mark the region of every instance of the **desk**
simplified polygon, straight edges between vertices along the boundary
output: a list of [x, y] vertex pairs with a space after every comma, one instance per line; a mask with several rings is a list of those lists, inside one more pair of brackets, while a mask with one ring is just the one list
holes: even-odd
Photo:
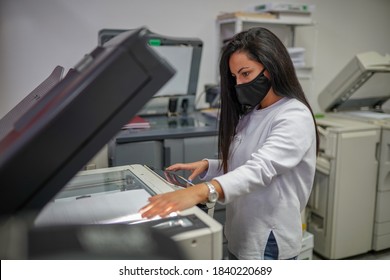
[[[151, 116], [143, 117], [150, 122], [151, 127], [146, 129], [129, 129], [120, 131], [110, 142], [108, 148], [109, 166], [118, 166], [137, 163], [147, 165], [156, 169], [162, 169], [174, 163], [181, 162], [191, 162], [200, 160], [204, 158], [217, 158], [218, 146], [217, 148], [218, 128], [218, 124], [216, 119], [205, 115], [200, 112], [195, 112], [190, 114], [170, 117], [164, 116]], [[182, 175], [189, 175], [183, 173]]]

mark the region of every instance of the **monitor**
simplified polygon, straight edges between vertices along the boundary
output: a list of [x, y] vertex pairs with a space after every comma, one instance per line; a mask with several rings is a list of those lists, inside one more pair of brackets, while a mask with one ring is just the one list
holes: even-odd
[[[197, 86], [199, 75], [200, 66], [203, 43], [199, 38], [181, 38], [161, 35], [149, 31], [148, 38], [148, 42], [151, 47], [169, 62], [169, 64], [176, 70], [174, 77], [163, 86], [154, 96], [159, 96], [196, 95]], [[127, 31], [123, 29], [101, 29], [98, 34], [98, 40], [100, 45], [103, 44], [119, 34]]]
[[66, 77], [62, 79], [54, 86], [37, 102], [16, 120], [12, 119], [11, 130], [0, 138], [0, 215], [7, 216], [24, 211], [37, 212], [45, 206], [66, 184], [122, 127], [174, 74], [174, 70], [167, 61], [149, 46], [149, 32], [144, 26], [140, 28], [124, 32], [103, 44], [96, 47], [81, 60]]

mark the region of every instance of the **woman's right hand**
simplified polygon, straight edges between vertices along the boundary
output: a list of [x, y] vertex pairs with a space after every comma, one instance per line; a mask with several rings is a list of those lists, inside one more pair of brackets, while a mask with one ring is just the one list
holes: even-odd
[[192, 172], [188, 178], [191, 181], [204, 172], [208, 170], [209, 164], [207, 160], [196, 161], [198, 162], [188, 163], [177, 163], [170, 166], [165, 169], [169, 171], [188, 170]]

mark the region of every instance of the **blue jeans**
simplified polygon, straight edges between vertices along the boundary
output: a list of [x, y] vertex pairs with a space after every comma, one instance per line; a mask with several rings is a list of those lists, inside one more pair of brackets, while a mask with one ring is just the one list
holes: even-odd
[[[276, 240], [272, 231], [271, 232], [267, 241], [267, 242], [264, 254], [264, 260], [278, 260], [279, 253], [278, 246]], [[228, 252], [229, 256], [229, 260], [238, 260], [238, 258], [233, 254], [230, 251]], [[297, 255], [296, 257], [290, 258], [287, 260], [297, 260]]]
[[[278, 246], [276, 240], [272, 231], [271, 230], [266, 246], [264, 254], [264, 259], [267, 260], [278, 260], [279, 253]], [[286, 260], [297, 260], [297, 256], [293, 257]]]
[[268, 239], [264, 253], [264, 260], [277, 260], [278, 258], [279, 253], [278, 246], [276, 240], [272, 231], [271, 232], [268, 238]]

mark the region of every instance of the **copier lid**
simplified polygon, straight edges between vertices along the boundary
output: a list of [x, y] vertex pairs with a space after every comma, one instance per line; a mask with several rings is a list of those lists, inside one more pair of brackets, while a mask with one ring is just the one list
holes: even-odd
[[359, 110], [363, 108], [371, 110], [380, 110], [382, 105], [390, 98], [390, 55], [383, 56], [375, 52], [366, 52], [354, 56], [352, 60], [345, 66], [319, 95], [318, 101], [321, 109], [325, 112], [353, 110]]
[[31, 106], [22, 106], [27, 109], [17, 117], [5, 118], [12, 121], [11, 125], [0, 122], [0, 131], [3, 126], [11, 129], [0, 136], [0, 215], [10, 215], [22, 211], [40, 211], [66, 184], [120, 129], [123, 125], [137, 113], [146, 103], [174, 74], [174, 69], [148, 45], [148, 30], [142, 27], [121, 34], [101, 46], [98, 46], [81, 60], [70, 72]]

